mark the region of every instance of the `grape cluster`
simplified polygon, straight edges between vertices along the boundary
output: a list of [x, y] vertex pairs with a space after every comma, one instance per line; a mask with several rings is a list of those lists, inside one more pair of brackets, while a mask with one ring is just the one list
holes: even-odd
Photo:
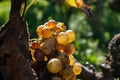
[[30, 49], [32, 57], [32, 63], [31, 61], [32, 66], [36, 72], [40, 80], [47, 80], [49, 79], [45, 79], [45, 75], [49, 74], [48, 75], [50, 76], [46, 76], [51, 80], [76, 80], [76, 76], [80, 74], [82, 70], [81, 64], [75, 60], [74, 56], [73, 55], [75, 51], [75, 47], [73, 43], [72, 43], [75, 39], [75, 35], [74, 31], [70, 30], [66, 30], [66, 26], [61, 22], [57, 22], [54, 20], [50, 20], [43, 25], [39, 25], [36, 30], [38, 37], [37, 39], [31, 39], [29, 42]]

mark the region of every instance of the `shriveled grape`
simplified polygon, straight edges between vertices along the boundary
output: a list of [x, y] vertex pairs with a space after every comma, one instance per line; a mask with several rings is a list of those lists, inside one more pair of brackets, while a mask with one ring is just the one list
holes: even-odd
[[41, 60], [42, 62], [44, 58], [44, 54], [40, 51], [42, 50], [38, 49], [36, 51], [35, 49], [34, 57], [36, 60], [41, 62]]
[[66, 45], [65, 45], [63, 49], [63, 51], [70, 55], [74, 53], [75, 51], [75, 47], [73, 43], [71, 43]]
[[55, 46], [56, 42], [56, 39], [53, 37], [49, 37], [51, 38], [48, 38], [44, 41], [49, 43], [54, 46]]
[[70, 62], [69, 57], [66, 53], [62, 52], [58, 54], [60, 55], [57, 57], [61, 62], [63, 66], [69, 65]]
[[48, 55], [52, 54], [52, 52], [54, 48], [55, 47], [48, 42], [44, 42], [41, 48], [40, 48], [42, 52], [46, 55]]

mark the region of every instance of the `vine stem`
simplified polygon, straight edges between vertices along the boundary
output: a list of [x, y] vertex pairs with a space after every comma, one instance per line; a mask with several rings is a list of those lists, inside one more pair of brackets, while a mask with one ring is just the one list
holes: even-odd
[[26, 8], [26, 2], [24, 6], [23, 5], [22, 3], [22, 15], [26, 13], [27, 11], [32, 5], [36, 0], [32, 0]]

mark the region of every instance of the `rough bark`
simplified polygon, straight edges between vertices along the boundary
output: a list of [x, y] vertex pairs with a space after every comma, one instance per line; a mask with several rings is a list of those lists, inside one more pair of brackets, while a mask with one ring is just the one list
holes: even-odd
[[29, 60], [31, 57], [30, 55], [28, 42], [29, 36], [27, 29], [27, 27], [26, 23], [23, 19], [19, 13], [20, 12], [21, 4], [26, 1], [24, 0], [11, 0], [11, 10], [9, 18], [7, 22], [1, 27], [0, 32], [0, 80], [33, 80], [37, 79], [36, 75], [35, 75], [33, 70], [32, 69], [30, 63], [29, 65]]
[[108, 62], [112, 63], [110, 64], [111, 68], [111, 72], [114, 77], [116, 78], [120, 78], [120, 34], [116, 34], [112, 39], [110, 42], [108, 47], [109, 51], [109, 55], [111, 55], [112, 60]]

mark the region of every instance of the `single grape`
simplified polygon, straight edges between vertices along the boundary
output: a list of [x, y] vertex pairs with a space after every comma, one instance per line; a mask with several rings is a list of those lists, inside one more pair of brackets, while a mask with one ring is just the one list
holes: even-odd
[[69, 57], [66, 53], [62, 52], [60, 52], [58, 57], [57, 57], [61, 62], [63, 66], [69, 65], [70, 62]]
[[44, 54], [40, 51], [42, 50], [39, 49], [35, 50], [34, 57], [36, 60], [40, 62], [43, 61], [44, 57]]
[[45, 55], [49, 55], [52, 54], [53, 49], [54, 51], [54, 46], [52, 45], [50, 45], [52, 44], [48, 42], [44, 42], [40, 49], [41, 49], [41, 50]]
[[36, 30], [37, 35], [40, 37], [42, 36], [41, 31], [43, 29], [44, 25], [39, 25]]
[[70, 55], [74, 53], [75, 51], [75, 47], [73, 43], [71, 43], [66, 45], [65, 45], [63, 49], [63, 51]]
[[52, 58], [52, 60], [51, 58], [47, 64], [48, 71], [52, 73], [58, 73], [62, 68], [62, 64], [60, 60], [56, 58]]
[[31, 48], [35, 49], [39, 49], [40, 45], [41, 44], [36, 41], [33, 41], [31, 45], [32, 45]]
[[58, 43], [60, 44], [64, 44], [62, 45], [67, 44], [68, 40], [68, 36], [65, 32], [62, 32], [58, 33], [56, 38]]
[[49, 29], [51, 28], [45, 27], [43, 29], [42, 27], [41, 34], [43, 38], [47, 38], [52, 37], [52, 31]]
[[82, 68], [80, 63], [79, 62], [75, 62], [77, 63], [74, 63], [73, 67], [73, 71], [74, 75], [78, 75], [82, 72]]
[[44, 41], [49, 43], [54, 46], [55, 46], [56, 42], [56, 39], [53, 37], [49, 37], [51, 38], [48, 38]]
[[45, 26], [51, 29], [52, 29], [56, 28], [57, 22], [54, 20], [50, 20], [44, 24]]
[[73, 42], [75, 39], [75, 35], [74, 31], [70, 30], [67, 30], [66, 33], [67, 34], [69, 39], [68, 42], [69, 43]]

